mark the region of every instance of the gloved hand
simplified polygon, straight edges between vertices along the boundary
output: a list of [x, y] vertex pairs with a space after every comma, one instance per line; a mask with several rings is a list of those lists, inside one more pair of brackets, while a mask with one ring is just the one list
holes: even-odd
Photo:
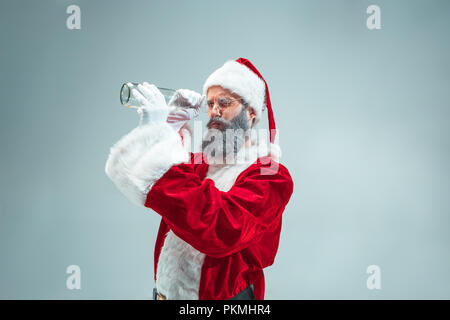
[[168, 107], [166, 103], [163, 95], [158, 89], [155, 85], [144, 82], [143, 84], [139, 84], [138, 87], [139, 91], [135, 89], [132, 89], [132, 93], [136, 98], [139, 102], [141, 106], [136, 110], [140, 116], [139, 126], [150, 124], [159, 123], [163, 123], [166, 121], [169, 111]]
[[169, 107], [171, 110], [167, 118], [167, 121], [176, 132], [188, 121], [197, 117], [198, 117], [201, 108], [206, 101], [206, 96], [203, 96], [196, 92], [188, 89], [178, 89], [169, 102]]

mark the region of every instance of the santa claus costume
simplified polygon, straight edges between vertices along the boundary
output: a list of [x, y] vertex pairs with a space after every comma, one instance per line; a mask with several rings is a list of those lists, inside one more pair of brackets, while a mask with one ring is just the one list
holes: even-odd
[[172, 129], [166, 121], [157, 121], [136, 128], [120, 139], [111, 149], [104, 171], [123, 194], [134, 203], [152, 209], [162, 217], [156, 241], [154, 255], [154, 278], [157, 291], [169, 299], [231, 299], [252, 284], [255, 299], [264, 299], [265, 284], [263, 269], [273, 264], [278, 247], [282, 221], [282, 214], [293, 192], [293, 181], [286, 167], [279, 163], [280, 151], [275, 142], [276, 128], [267, 84], [259, 72], [247, 59], [240, 58], [234, 61], [229, 61], [210, 75], [203, 86], [204, 95], [209, 87], [217, 85], [230, 90], [243, 98], [256, 112], [256, 123], [267, 108], [270, 133], [269, 147], [252, 139], [251, 146], [240, 152], [243, 160], [232, 164], [209, 164], [201, 153], [192, 153], [188, 142], [190, 132], [184, 127], [179, 133]]

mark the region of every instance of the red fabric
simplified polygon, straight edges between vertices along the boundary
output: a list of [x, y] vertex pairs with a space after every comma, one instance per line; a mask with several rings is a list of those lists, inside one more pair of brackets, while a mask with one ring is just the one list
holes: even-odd
[[268, 86], [265, 80], [260, 73], [256, 68], [248, 59], [243, 58], [239, 58], [235, 61], [242, 64], [243, 64], [256, 74], [258, 77], [264, 81], [265, 85], [266, 103], [268, 111], [268, 119], [270, 134], [270, 143], [274, 143], [275, 138], [276, 134], [276, 129], [274, 117], [270, 98]]
[[[244, 289], [248, 284], [253, 283], [255, 291], [255, 298], [260, 300], [264, 299], [264, 275], [262, 269], [273, 264], [278, 247], [283, 211], [293, 192], [293, 182], [288, 171], [283, 165], [274, 163], [269, 157], [261, 157], [239, 175], [231, 189], [227, 192], [221, 191], [215, 187], [213, 180], [205, 178], [209, 165], [202, 160], [200, 153], [191, 154], [191, 162], [172, 166], [153, 186], [147, 197], [145, 206], [152, 209], [161, 215], [162, 219], [155, 247], [155, 280], [158, 260], [166, 233], [171, 229], [176, 235], [204, 254], [205, 258], [200, 279], [199, 299], [229, 299]], [[264, 175], [260, 174], [262, 169], [266, 170]]]

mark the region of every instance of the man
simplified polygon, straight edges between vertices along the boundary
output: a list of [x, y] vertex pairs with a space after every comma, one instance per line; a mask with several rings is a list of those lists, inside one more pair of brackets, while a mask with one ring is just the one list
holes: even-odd
[[[263, 269], [273, 263], [278, 247], [281, 228], [281, 217], [293, 191], [293, 182], [287, 169], [278, 162], [279, 153], [274, 143], [275, 135], [275, 124], [267, 84], [255, 67], [246, 59], [240, 58], [235, 61], [229, 61], [209, 76], [203, 87], [204, 97], [189, 90], [178, 90], [178, 98], [189, 101], [191, 108], [177, 111], [168, 108], [162, 95], [155, 86], [145, 83], [138, 87], [142, 93], [134, 92], [142, 104], [140, 125], [122, 138], [112, 147], [105, 168], [106, 174], [132, 202], [152, 209], [162, 217], [155, 246], [154, 262], [155, 282], [158, 299], [264, 299], [265, 286]], [[190, 135], [185, 125], [188, 120], [198, 115], [198, 110], [206, 98], [209, 120], [202, 144], [202, 152], [193, 154], [189, 150]], [[263, 143], [257, 143], [251, 133], [267, 107], [268, 112], [271, 148], [264, 148]]]

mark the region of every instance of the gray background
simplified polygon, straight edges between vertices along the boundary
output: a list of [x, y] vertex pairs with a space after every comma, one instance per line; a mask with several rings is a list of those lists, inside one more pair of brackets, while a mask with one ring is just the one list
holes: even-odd
[[[160, 217], [151, 210], [134, 206], [115, 188], [103, 171], [110, 146], [138, 124], [137, 114], [120, 106], [117, 98], [123, 81], [149, 81], [161, 86], [200, 90], [207, 76], [227, 60], [245, 56], [253, 62], [268, 82], [283, 151], [282, 162], [288, 167], [294, 180], [294, 193], [285, 211], [280, 246], [275, 264], [266, 270], [266, 299], [373, 299], [450, 298], [449, 201], [449, 141], [450, 1], [316, 1], [55, 1], [6, 1], [0, 3], [1, 64], [0, 169], [0, 299], [93, 299], [149, 299], [153, 285], [153, 248]], [[66, 289], [66, 267], [72, 264], [81, 266], [82, 286], [80, 291]], [[371, 4], [380, 5], [382, 29], [371, 31], [366, 28], [366, 8]], [[66, 8], [70, 4], [81, 5], [81, 30], [68, 30]], [[368, 290], [366, 268], [373, 263], [381, 268], [381, 290]]]

